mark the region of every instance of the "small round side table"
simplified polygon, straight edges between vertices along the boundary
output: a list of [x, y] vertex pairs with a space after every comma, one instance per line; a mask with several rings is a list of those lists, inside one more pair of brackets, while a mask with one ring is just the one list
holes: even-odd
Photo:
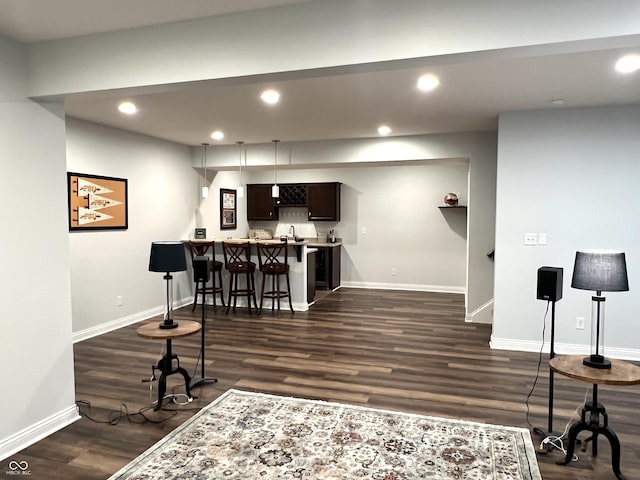
[[[189, 398], [196, 398], [191, 395], [190, 388], [191, 378], [186, 370], [180, 366], [178, 356], [172, 353], [172, 340], [178, 338], [190, 335], [195, 333], [201, 329], [200, 322], [180, 320], [176, 328], [168, 329], [160, 329], [158, 322], [147, 323], [141, 326], [137, 329], [137, 334], [141, 337], [156, 340], [166, 340], [166, 351], [164, 355], [158, 363], [157, 367], [161, 372], [158, 387], [158, 400], [154, 410], [156, 411], [161, 409], [164, 396], [166, 389], [166, 377], [176, 373], [180, 373], [184, 377], [186, 393]], [[172, 367], [174, 359], [176, 362], [176, 368]]]

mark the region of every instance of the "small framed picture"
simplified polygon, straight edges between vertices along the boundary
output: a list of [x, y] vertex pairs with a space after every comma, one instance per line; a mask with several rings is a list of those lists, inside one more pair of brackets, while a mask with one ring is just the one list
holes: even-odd
[[237, 225], [236, 224], [236, 190], [230, 189], [220, 189], [220, 229], [236, 229]]

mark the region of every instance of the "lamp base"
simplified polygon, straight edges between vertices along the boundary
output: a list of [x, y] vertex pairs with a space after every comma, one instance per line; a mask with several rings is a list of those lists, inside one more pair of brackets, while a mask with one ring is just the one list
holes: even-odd
[[177, 328], [179, 324], [171, 319], [163, 321], [159, 324], [159, 328], [162, 329], [170, 329]]
[[593, 354], [583, 359], [583, 364], [589, 367], [599, 369], [611, 369], [611, 362], [602, 355]]

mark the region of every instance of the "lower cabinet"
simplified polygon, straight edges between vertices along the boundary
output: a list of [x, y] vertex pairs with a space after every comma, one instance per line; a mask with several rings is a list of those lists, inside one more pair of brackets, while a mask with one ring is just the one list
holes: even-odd
[[332, 290], [340, 286], [340, 281], [341, 273], [340, 269], [341, 255], [341, 249], [340, 245], [335, 247], [318, 247], [318, 251], [316, 253], [316, 266], [315, 270], [316, 274], [316, 289], [323, 289]]

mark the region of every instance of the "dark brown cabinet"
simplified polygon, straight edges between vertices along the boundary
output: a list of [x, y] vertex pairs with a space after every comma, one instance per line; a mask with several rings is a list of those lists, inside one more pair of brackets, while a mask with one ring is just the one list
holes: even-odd
[[314, 221], [340, 221], [340, 183], [335, 182], [333, 183], [321, 183], [307, 184], [307, 197], [308, 219]]
[[247, 221], [253, 221], [279, 220], [279, 207], [298, 206], [308, 208], [308, 221], [340, 221], [340, 182], [327, 183], [280, 184], [280, 197], [276, 199], [271, 197], [271, 184], [247, 184]]
[[261, 221], [278, 220], [278, 210], [275, 204], [274, 199], [271, 195], [271, 184], [247, 184], [247, 221]]

